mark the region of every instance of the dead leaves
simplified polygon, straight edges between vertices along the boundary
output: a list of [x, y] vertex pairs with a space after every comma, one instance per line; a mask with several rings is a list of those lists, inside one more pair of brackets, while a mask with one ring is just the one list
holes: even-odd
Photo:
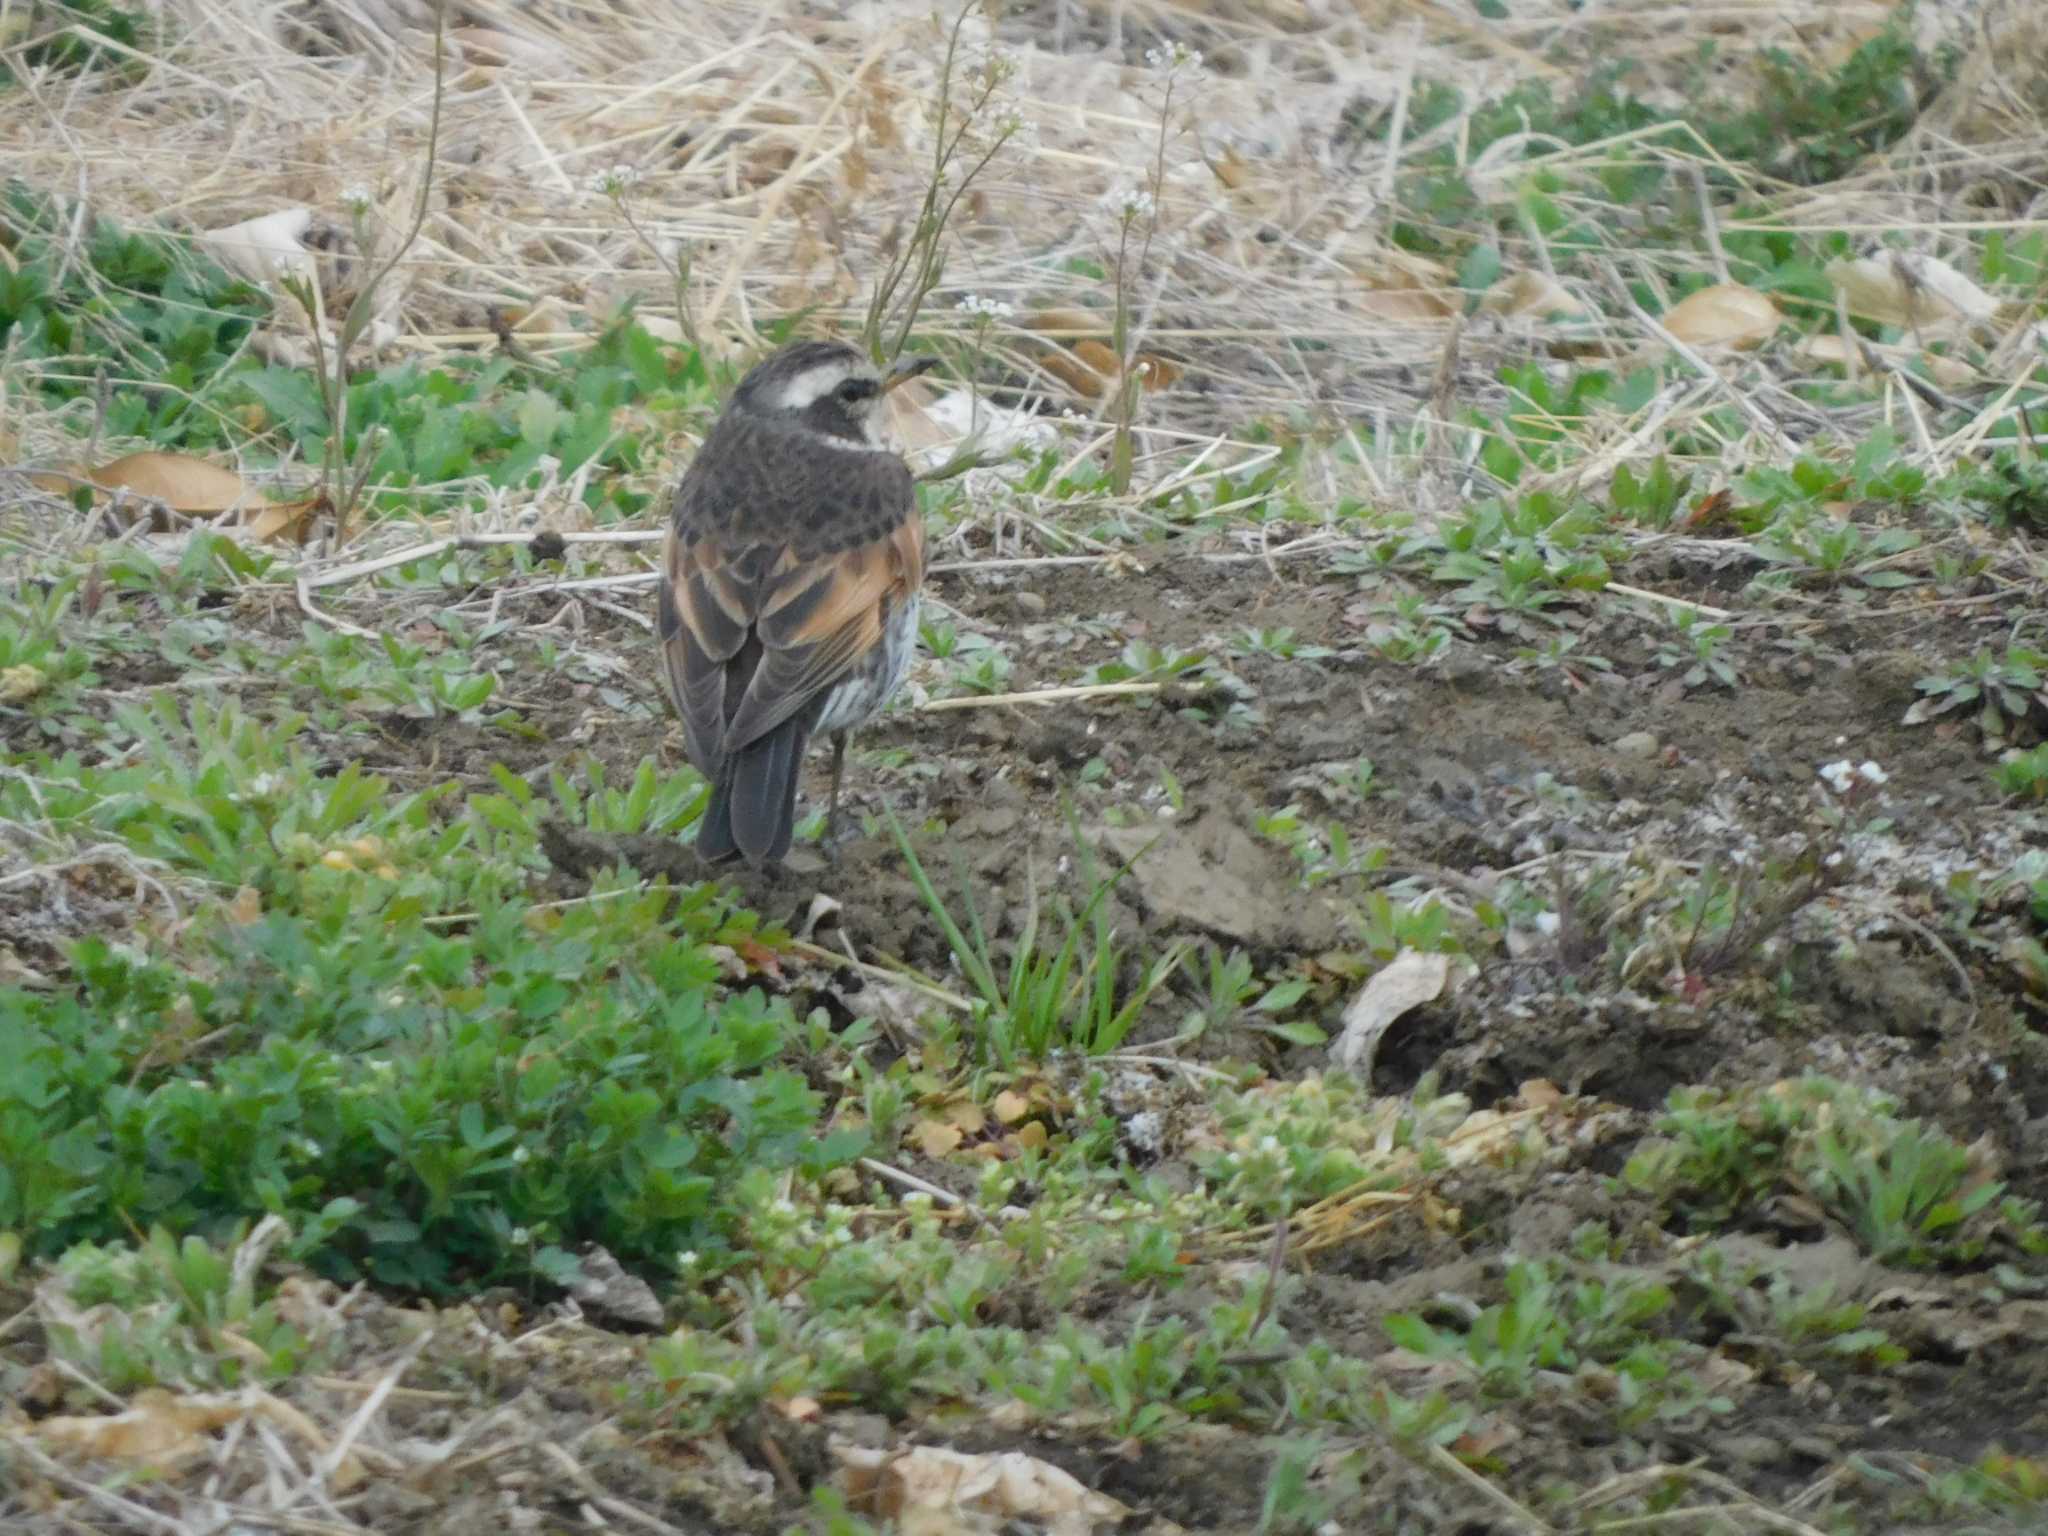
[[975, 1455], [937, 1447], [919, 1446], [898, 1450], [873, 1449], [834, 1440], [830, 1449], [840, 1465], [839, 1485], [862, 1514], [893, 1521], [901, 1536], [976, 1536], [1008, 1528], [1008, 1522], [1027, 1521], [1050, 1536], [1091, 1536], [1098, 1528], [1119, 1524], [1131, 1511], [1116, 1500], [1092, 1490], [1058, 1467], [1016, 1451]]
[[[170, 1470], [208, 1453], [212, 1434], [248, 1417], [261, 1417], [319, 1456], [331, 1451], [328, 1439], [301, 1410], [256, 1388], [238, 1394], [179, 1394], [160, 1388], [146, 1388], [136, 1393], [130, 1408], [113, 1415], [60, 1415], [37, 1423], [33, 1432], [50, 1450], [91, 1459], [129, 1462], [155, 1470]], [[332, 1468], [329, 1481], [336, 1492], [346, 1492], [362, 1481], [365, 1467], [354, 1454], [344, 1453]]]
[[1884, 255], [1832, 261], [1825, 269], [1851, 316], [1942, 337], [1956, 337], [1996, 323], [2001, 307], [1998, 300], [1954, 267], [1938, 258], [1894, 252]]
[[1005, 1161], [1027, 1150], [1044, 1150], [1060, 1107], [1051, 1083], [1027, 1078], [997, 1092], [987, 1109], [966, 1095], [950, 1093], [928, 1097], [908, 1133], [908, 1141], [927, 1157], [938, 1161], [964, 1149], [967, 1155], [987, 1161]]
[[[1084, 310], [1054, 308], [1041, 310], [1025, 322], [1047, 339], [1039, 363], [1079, 398], [1094, 400], [1113, 392], [1125, 375], [1124, 366], [1104, 337], [1108, 334], [1104, 315]], [[1184, 375], [1181, 365], [1157, 353], [1141, 350], [1132, 355], [1130, 372], [1145, 393], [1171, 388]]]
[[1673, 336], [1693, 347], [1752, 350], [1773, 337], [1784, 319], [1776, 304], [1766, 295], [1742, 284], [1718, 283], [1692, 293], [1665, 313], [1661, 322]]
[[1450, 956], [1438, 953], [1403, 950], [1377, 972], [1345, 1009], [1342, 1033], [1331, 1049], [1333, 1062], [1369, 1082], [1378, 1042], [1395, 1020], [1407, 1012], [1442, 995], [1450, 979]]
[[146, 451], [127, 455], [95, 468], [72, 463], [29, 475], [31, 482], [54, 495], [68, 497], [81, 487], [92, 490], [94, 502], [124, 527], [146, 517], [157, 531], [169, 531], [181, 522], [226, 522], [243, 530], [253, 541], [304, 541], [317, 497], [277, 503], [264, 500], [236, 473], [204, 459], [177, 453]]
[[1364, 287], [1354, 304], [1367, 318], [1396, 326], [1431, 326], [1446, 323], [1462, 309], [1463, 295], [1452, 272], [1440, 262], [1390, 249], [1353, 262], [1350, 266]]

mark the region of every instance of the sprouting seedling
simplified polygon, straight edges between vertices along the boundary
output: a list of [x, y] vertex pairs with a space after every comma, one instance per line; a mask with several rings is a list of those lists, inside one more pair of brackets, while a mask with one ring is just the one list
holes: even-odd
[[[445, 86], [445, 9], [435, 6], [434, 77], [426, 159], [411, 224], [396, 248], [364, 281], [343, 318], [330, 356], [325, 341], [326, 315], [318, 282], [298, 273], [280, 274], [280, 287], [302, 307], [310, 322], [318, 378], [329, 426], [322, 464], [322, 491], [335, 517], [337, 543], [344, 541], [373, 464], [375, 435], [366, 435], [352, 468], [344, 463], [348, 400], [348, 360], [354, 344], [368, 327], [375, 311], [378, 292], [411, 250], [424, 227], [434, 180]], [[368, 197], [353, 190], [344, 196], [362, 234]]]
[[910, 238], [903, 241], [870, 296], [860, 342], [879, 366], [894, 361], [906, 344], [925, 299], [943, 281], [947, 227], [969, 189], [1002, 149], [1029, 126], [1019, 112], [1002, 112], [984, 138], [975, 136], [1005, 83], [1016, 73], [1014, 58], [994, 48], [963, 80], [960, 74], [962, 33], [977, 0], [969, 0], [951, 26], [939, 82], [932, 164]]

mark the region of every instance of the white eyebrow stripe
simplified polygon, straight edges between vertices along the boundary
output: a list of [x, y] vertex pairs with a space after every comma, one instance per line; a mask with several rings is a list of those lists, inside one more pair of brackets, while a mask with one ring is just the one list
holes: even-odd
[[834, 390], [854, 372], [854, 364], [846, 361], [833, 361], [815, 365], [798, 374], [782, 389], [777, 398], [777, 407], [786, 410], [801, 410]]

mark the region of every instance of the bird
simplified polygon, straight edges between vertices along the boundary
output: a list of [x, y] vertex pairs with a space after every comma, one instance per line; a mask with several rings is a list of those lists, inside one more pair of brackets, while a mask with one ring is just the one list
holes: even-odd
[[780, 864], [793, 841], [797, 783], [810, 741], [822, 734], [834, 745], [826, 844], [833, 845], [848, 733], [878, 713], [901, 686], [915, 650], [927, 542], [909, 465], [884, 437], [883, 405], [886, 394], [935, 365], [933, 356], [907, 356], [883, 370], [849, 344], [804, 339], [784, 346], [746, 373], [673, 493], [657, 593], [657, 635], [667, 692], [681, 721], [687, 758], [710, 785], [695, 841], [700, 858], [715, 865], [739, 857], [755, 868]]

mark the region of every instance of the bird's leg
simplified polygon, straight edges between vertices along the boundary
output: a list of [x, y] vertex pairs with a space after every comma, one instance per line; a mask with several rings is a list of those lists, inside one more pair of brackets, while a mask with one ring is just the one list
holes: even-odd
[[831, 785], [827, 818], [824, 831], [824, 842], [835, 849], [840, 831], [839, 802], [849, 733], [842, 731], [831, 732], [832, 752]]

